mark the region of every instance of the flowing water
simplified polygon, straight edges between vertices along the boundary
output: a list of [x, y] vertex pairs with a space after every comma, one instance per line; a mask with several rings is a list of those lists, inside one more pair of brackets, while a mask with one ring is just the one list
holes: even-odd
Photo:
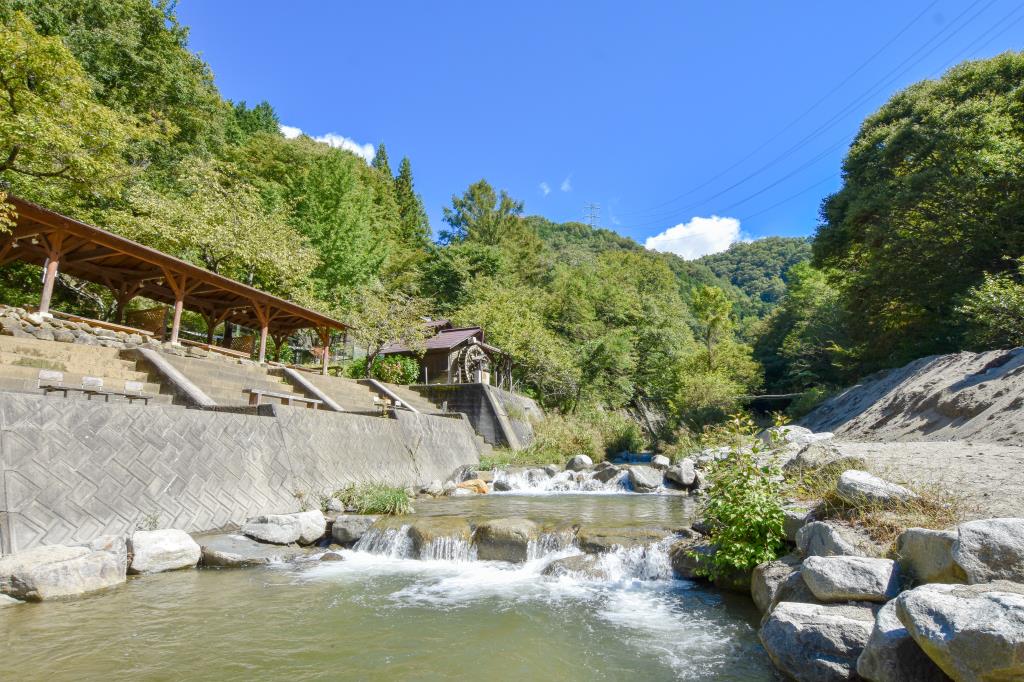
[[691, 582], [671, 579], [665, 542], [626, 550], [619, 548], [600, 557], [605, 579], [542, 575], [550, 562], [580, 552], [555, 529], [572, 523], [671, 527], [685, 522], [692, 513], [686, 498], [656, 495], [576, 495], [494, 495], [417, 503], [417, 515], [462, 515], [475, 521], [502, 516], [526, 516], [554, 529], [530, 545], [528, 562], [519, 565], [475, 560], [474, 549], [456, 538], [439, 538], [423, 551], [427, 559], [413, 558], [405, 521], [371, 532], [352, 549], [343, 550], [344, 561], [320, 563], [318, 551], [298, 562], [257, 569], [194, 570], [134, 578], [118, 589], [73, 600], [0, 608], [0, 680], [183, 679], [250, 680], [278, 679], [413, 680], [695, 680], [752, 681], [777, 679], [756, 637], [757, 613], [747, 598], [725, 594]]

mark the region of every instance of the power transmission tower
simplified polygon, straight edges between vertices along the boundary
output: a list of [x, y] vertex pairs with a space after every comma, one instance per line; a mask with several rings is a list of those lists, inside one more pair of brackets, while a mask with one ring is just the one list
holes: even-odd
[[599, 219], [600, 205], [593, 202], [588, 202], [584, 207], [586, 219], [591, 228], [596, 228]]

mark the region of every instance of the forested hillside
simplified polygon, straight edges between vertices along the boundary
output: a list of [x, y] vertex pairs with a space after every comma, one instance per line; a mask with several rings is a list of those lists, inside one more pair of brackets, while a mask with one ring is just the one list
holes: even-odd
[[[534, 395], [548, 408], [590, 420], [630, 414], [619, 435], [670, 439], [713, 423], [740, 406], [739, 396], [762, 390], [827, 389], [872, 370], [919, 355], [973, 345], [1021, 342], [1022, 315], [992, 303], [1019, 290], [1016, 259], [1024, 255], [1021, 100], [1024, 58], [1016, 54], [960, 66], [943, 79], [909, 87], [864, 123], [844, 165], [844, 188], [826, 201], [815, 240], [772, 238], [733, 245], [728, 251], [693, 261], [651, 251], [608, 230], [523, 215], [523, 204], [484, 180], [455, 189], [441, 225], [431, 226], [416, 190], [412, 159], [402, 158], [395, 169], [383, 143], [372, 162], [304, 136], [286, 140], [271, 103], [228, 102], [218, 93], [209, 67], [188, 48], [186, 28], [178, 24], [172, 3], [143, 0], [0, 0], [0, 178], [3, 189], [343, 319], [364, 348], [380, 347], [382, 332], [414, 344], [422, 340], [421, 316], [448, 316], [460, 324], [479, 324], [511, 357], [518, 389]], [[112, 296], [103, 288], [62, 277], [56, 295], [61, 306], [100, 318], [112, 314]], [[13, 264], [0, 270], [0, 292], [7, 303], [31, 302], [39, 271]], [[197, 317], [185, 322], [205, 332]]]

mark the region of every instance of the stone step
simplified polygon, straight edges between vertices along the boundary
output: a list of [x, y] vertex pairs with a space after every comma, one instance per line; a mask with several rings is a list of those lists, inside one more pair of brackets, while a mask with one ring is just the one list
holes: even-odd
[[30, 357], [37, 357], [51, 359], [94, 361], [106, 361], [117, 362], [124, 361], [121, 357], [121, 349], [73, 343], [39, 340], [29, 340], [6, 336], [0, 336], [0, 351]]
[[61, 363], [47, 363], [41, 360], [38, 365], [28, 366], [0, 362], [0, 376], [36, 381], [40, 370], [50, 369], [63, 372], [67, 383], [79, 383], [83, 376], [101, 377], [115, 384], [122, 383], [126, 380], [148, 382], [150, 378], [148, 373], [115, 367], [73, 365], [67, 366]]
[[[38, 388], [35, 380], [29, 381], [0, 376], [0, 392], [24, 393], [41, 395], [46, 394], [43, 390]], [[159, 393], [159, 386], [151, 384], [144, 384], [143, 392], [152, 397], [150, 404], [172, 404], [174, 396]], [[88, 397], [79, 392], [69, 390], [67, 399], [88, 399]], [[123, 384], [110, 384], [106, 388], [117, 391], [123, 388]], [[47, 396], [64, 399], [63, 393], [57, 392], [49, 392]], [[109, 402], [127, 401], [125, 397], [110, 396]], [[102, 402], [105, 398], [96, 396], [92, 400]], [[68, 385], [73, 386], [81, 381], [75, 382], [65, 381]]]
[[200, 358], [188, 356], [181, 356], [170, 353], [163, 353], [169, 362], [182, 370], [189, 369], [196, 371], [266, 374], [267, 369], [254, 364], [243, 364], [230, 358], [218, 359]]
[[212, 390], [224, 389], [229, 390], [236, 390], [240, 391], [246, 388], [257, 388], [286, 393], [293, 392], [304, 396], [304, 393], [288, 384], [273, 380], [273, 378], [254, 378], [241, 381], [219, 380], [211, 380], [200, 377], [189, 376], [189, 379], [198, 386], [210, 388]]

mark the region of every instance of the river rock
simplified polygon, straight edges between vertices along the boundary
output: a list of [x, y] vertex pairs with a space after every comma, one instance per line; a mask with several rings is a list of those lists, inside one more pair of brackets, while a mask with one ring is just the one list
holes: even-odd
[[343, 513], [345, 510], [345, 506], [338, 498], [331, 496], [333, 497], [328, 497], [324, 504], [324, 512], [335, 513]]
[[857, 660], [870, 637], [875, 620], [875, 614], [871, 608], [849, 605], [822, 605], [781, 602], [765, 621], [760, 631], [760, 638], [773, 663], [786, 675], [799, 682], [835, 682], [856, 679]]
[[303, 550], [295, 546], [285, 546], [262, 543], [239, 534], [225, 534], [200, 535], [196, 539], [201, 549], [201, 565], [205, 567], [230, 568], [239, 568], [257, 566], [283, 562], [302, 554]]
[[[412, 543], [415, 556], [422, 557], [429, 553], [429, 548], [437, 541], [446, 538], [450, 538], [454, 541], [469, 543], [472, 533], [469, 525], [465, 518], [452, 516], [439, 516], [437, 517], [425, 517], [414, 520], [410, 527], [409, 534]], [[428, 550], [425, 554], [424, 550]]]
[[23, 603], [22, 601], [9, 596], [5, 594], [0, 594], [0, 608], [21, 604]]
[[548, 477], [552, 477], [560, 473], [561, 469], [557, 465], [553, 464], [548, 464], [541, 468], [547, 473]]
[[419, 491], [422, 494], [434, 497], [438, 497], [444, 494], [443, 483], [438, 478], [422, 486]]
[[786, 538], [789, 542], [796, 543], [796, 537], [801, 528], [814, 520], [815, 511], [813, 506], [809, 505], [788, 505], [783, 508], [783, 531]]
[[332, 551], [328, 551], [321, 555], [319, 561], [326, 562], [331, 562], [344, 561], [345, 557], [338, 552]]
[[655, 469], [663, 471], [667, 470], [671, 464], [671, 460], [667, 457], [663, 455], [655, 455], [651, 457], [650, 466]]
[[952, 548], [958, 537], [957, 530], [935, 530], [920, 528], [911, 528], [906, 530], [897, 538], [896, 551], [901, 570], [918, 584], [931, 583], [966, 583], [966, 576], [963, 570], [953, 561]]
[[997, 581], [989, 584], [966, 585], [928, 584], [900, 594], [895, 603], [897, 616], [918, 645], [951, 678], [968, 682], [1024, 680], [1024, 586], [1006, 581]]
[[869, 639], [857, 661], [856, 671], [861, 677], [874, 682], [946, 682], [950, 679], [924, 652], [913, 639], [897, 616], [896, 603], [892, 601], [884, 605], [877, 613], [876, 620]]
[[336, 517], [332, 526], [332, 538], [340, 544], [345, 545], [353, 543], [359, 540], [380, 517], [379, 515], [368, 515], [347, 514]]
[[486, 521], [477, 526], [474, 536], [478, 559], [521, 563], [527, 561], [529, 542], [538, 538], [539, 528], [535, 522], [524, 518], [505, 518]]
[[614, 465], [610, 465], [595, 471], [593, 475], [593, 479], [602, 483], [607, 483], [618, 477], [622, 471]]
[[685, 458], [677, 464], [668, 468], [665, 473], [664, 478], [685, 488], [689, 488], [695, 485], [696, 477], [696, 472], [693, 460], [689, 458]]
[[865, 533], [851, 527], [827, 522], [815, 521], [804, 526], [796, 533], [796, 543], [799, 550], [806, 556], [881, 556], [886, 552]]
[[824, 602], [869, 601], [883, 603], [892, 599], [899, 593], [899, 577], [895, 562], [888, 559], [847, 556], [810, 556], [803, 563], [801, 570], [803, 578], [817, 598]]
[[872, 505], [892, 506], [904, 504], [918, 496], [914, 492], [902, 486], [890, 482], [864, 471], [851, 469], [842, 473], [836, 485], [836, 493], [838, 497], [848, 504], [855, 506], [867, 504]]
[[457, 484], [457, 489], [462, 490], [467, 490], [472, 493], [477, 494], [487, 494], [488, 492], [487, 483], [478, 477], [473, 479], [467, 480]]
[[98, 536], [85, 545], [90, 549], [96, 551], [105, 551], [111, 553], [119, 562], [119, 571], [123, 573], [127, 573], [128, 563], [128, 548], [127, 539], [122, 535], [107, 534]]
[[756, 605], [762, 614], [767, 613], [774, 601], [779, 588], [786, 579], [795, 572], [799, 572], [801, 560], [799, 556], [791, 554], [774, 561], [762, 563], [753, 570], [751, 582], [751, 594]]
[[598, 554], [611, 551], [618, 547], [628, 548], [648, 545], [661, 541], [671, 533], [665, 530], [633, 527], [617, 528], [593, 527], [584, 526], [577, 531], [577, 543], [581, 550], [587, 553]]
[[45, 546], [0, 557], [0, 592], [19, 600], [37, 601], [78, 595], [115, 586], [125, 581], [125, 560], [111, 552], [91, 549], [86, 547]]
[[831, 440], [835, 435], [830, 432], [824, 432], [816, 433], [805, 427], [794, 425], [784, 425], [767, 429], [758, 434], [759, 441], [767, 445], [795, 446], [802, 447], [817, 442]]
[[581, 554], [554, 560], [542, 570], [542, 575], [559, 578], [564, 577], [598, 581], [605, 581], [611, 578], [609, 571], [603, 564], [603, 560], [599, 555], [587, 554]]
[[201, 548], [186, 531], [176, 529], [163, 529], [150, 531], [137, 531], [131, 536], [130, 545], [132, 556], [129, 572], [135, 574], [147, 574], [194, 567], [198, 564], [202, 554]]
[[643, 493], [655, 492], [661, 488], [663, 480], [663, 476], [661, 472], [653, 468], [646, 466], [634, 466], [629, 468], [629, 481], [634, 492]]
[[506, 479], [502, 478], [503, 479], [497, 479], [493, 482], [492, 487], [493, 491], [498, 492], [507, 492], [512, 490], [512, 486], [510, 482]]
[[322, 538], [326, 531], [326, 520], [319, 510], [286, 514], [257, 516], [247, 521], [241, 528], [242, 533], [254, 539], [264, 542], [275, 544], [290, 544], [294, 543], [311, 544]]
[[794, 474], [803, 471], [811, 471], [826, 468], [840, 468], [844, 470], [855, 469], [862, 469], [866, 463], [862, 456], [845, 451], [844, 444], [829, 440], [814, 442], [802, 448], [793, 458], [786, 462], [783, 468], [787, 475]]
[[787, 602], [813, 604], [823, 604], [812, 592], [803, 578], [801, 570], [795, 570], [783, 579], [776, 587], [772, 600], [766, 612], [771, 613], [780, 603]]
[[967, 577], [967, 582], [972, 584], [990, 582], [996, 580], [1009, 580], [1024, 584], [1024, 518], [997, 518], [963, 523], [958, 528], [958, 537], [952, 548], [952, 558], [963, 570]]
[[593, 462], [591, 458], [584, 454], [579, 454], [569, 459], [565, 467], [566, 470], [573, 471], [581, 471], [593, 468]]

